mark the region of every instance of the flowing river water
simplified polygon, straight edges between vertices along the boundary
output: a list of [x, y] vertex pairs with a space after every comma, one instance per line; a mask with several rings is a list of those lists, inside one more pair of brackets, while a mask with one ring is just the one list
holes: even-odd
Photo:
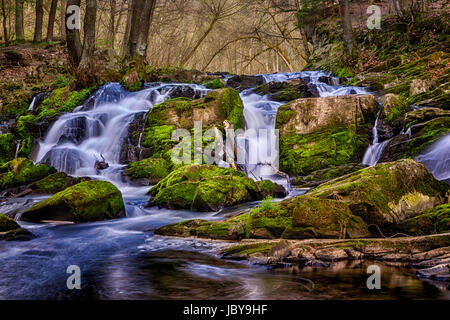
[[[122, 191], [126, 207], [127, 217], [123, 219], [78, 225], [32, 224], [19, 221], [21, 225], [34, 233], [38, 237], [28, 242], [0, 242], [0, 299], [426, 299], [450, 299], [447, 284], [418, 280], [411, 269], [382, 265], [382, 290], [370, 291], [366, 286], [368, 262], [344, 262], [325, 269], [318, 267], [295, 267], [275, 269], [238, 262], [222, 260], [217, 254], [218, 250], [229, 243], [196, 239], [180, 239], [155, 236], [153, 231], [161, 226], [194, 218], [220, 220], [244, 211], [259, 203], [250, 203], [216, 213], [201, 213], [151, 208], [146, 208], [148, 187], [135, 187], [122, 179], [121, 172], [124, 167], [120, 162], [120, 150], [130, 124], [138, 115], [145, 114], [155, 105], [169, 98], [174, 90], [190, 90], [197, 98], [205, 95], [209, 90], [199, 85], [154, 83], [146, 85], [146, 89], [135, 93], [128, 93], [119, 84], [106, 84], [89, 99], [91, 105], [80, 106], [72, 113], [61, 116], [49, 130], [35, 158], [35, 162], [45, 162], [66, 173], [77, 176], [87, 176], [112, 182]], [[247, 128], [274, 129], [277, 109], [282, 104], [248, 90], [241, 92]], [[320, 76], [330, 76], [322, 71], [263, 75], [266, 82], [287, 80], [301, 77], [314, 84], [321, 96], [368, 93], [364, 88], [329, 85], [319, 81]], [[0, 213], [17, 212], [16, 220], [22, 211], [43, 198], [25, 198], [0, 204]], [[82, 290], [67, 290], [67, 268], [70, 264], [79, 266], [82, 273]], [[265, 165], [274, 159], [263, 155], [258, 161], [263, 164], [248, 168], [257, 177], [273, 178], [271, 166]], [[99, 174], [91, 167], [101, 153], [110, 164], [110, 168]], [[430, 154], [423, 160], [432, 161]], [[290, 196], [302, 193], [295, 190]], [[270, 148], [266, 143], [261, 148]]]

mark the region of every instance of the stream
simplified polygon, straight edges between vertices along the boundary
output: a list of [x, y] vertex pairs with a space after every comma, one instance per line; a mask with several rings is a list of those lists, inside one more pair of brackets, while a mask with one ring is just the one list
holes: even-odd
[[[76, 176], [87, 176], [112, 182], [121, 190], [126, 206], [127, 218], [117, 220], [75, 225], [41, 224], [19, 223], [38, 237], [28, 242], [0, 242], [0, 299], [252, 299], [450, 299], [448, 284], [421, 280], [415, 277], [412, 270], [380, 264], [382, 271], [382, 290], [370, 291], [366, 286], [368, 262], [351, 262], [339, 263], [330, 268], [296, 266], [287, 268], [273, 269], [248, 263], [222, 260], [217, 254], [218, 250], [229, 243], [209, 240], [167, 238], [155, 236], [153, 231], [162, 226], [190, 219], [222, 220], [260, 204], [249, 203], [218, 212], [202, 213], [151, 208], [145, 208], [149, 188], [130, 185], [121, 175], [124, 165], [120, 163], [120, 150], [130, 124], [139, 115], [145, 114], [155, 105], [167, 100], [175, 90], [190, 90], [198, 99], [210, 91], [201, 85], [146, 83], [146, 88], [138, 92], [128, 93], [118, 84], [113, 83], [102, 86], [90, 99], [91, 105], [82, 105], [72, 113], [61, 116], [50, 128], [34, 160], [52, 165], [58, 170]], [[277, 110], [282, 104], [248, 90], [241, 91], [247, 128], [274, 130]], [[324, 71], [263, 75], [266, 82], [287, 80], [302, 77], [315, 85], [321, 96], [369, 93], [365, 88], [330, 85], [320, 82], [319, 77], [330, 75]], [[269, 152], [262, 152], [257, 165], [247, 168], [257, 178], [263, 177], [276, 180], [272, 167], [266, 164], [274, 161]], [[0, 204], [0, 213], [17, 212], [16, 220], [27, 207], [43, 198], [25, 198]], [[66, 284], [68, 275], [66, 271], [69, 265], [80, 266], [82, 278], [82, 290], [68, 290]], [[99, 174], [91, 167], [101, 153], [111, 167]], [[435, 166], [432, 150], [423, 157], [424, 162]], [[300, 195], [302, 191], [296, 190], [290, 196]], [[270, 142], [259, 147], [269, 149]]]

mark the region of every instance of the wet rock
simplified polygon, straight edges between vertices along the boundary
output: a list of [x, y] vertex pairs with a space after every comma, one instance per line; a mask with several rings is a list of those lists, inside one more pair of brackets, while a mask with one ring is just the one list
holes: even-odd
[[121, 192], [115, 186], [108, 182], [104, 181], [87, 181], [68, 188], [37, 204], [26, 210], [22, 215], [21, 219], [25, 221], [35, 222], [50, 221], [68, 221], [77, 223], [98, 221], [119, 218], [126, 214]]
[[262, 85], [256, 88], [255, 92], [266, 95], [269, 95], [270, 99], [275, 101], [286, 102], [298, 99], [303, 98], [313, 97], [314, 95], [310, 92], [306, 82], [300, 78], [289, 80], [283, 82], [270, 82]]
[[374, 96], [370, 95], [355, 96], [354, 95], [340, 96], [316, 98], [299, 99], [284, 105], [279, 108], [277, 118], [277, 126], [280, 130], [280, 135], [291, 133], [304, 134], [309, 133], [333, 126], [335, 127], [355, 125], [357, 126], [373, 120], [378, 108], [378, 104]]
[[312, 172], [312, 173], [306, 176], [299, 176], [291, 180], [292, 184], [302, 188], [307, 188], [316, 187], [331, 180], [365, 168], [365, 166], [358, 164], [351, 164], [347, 165], [328, 168]]
[[124, 172], [124, 175], [134, 182], [147, 186], [154, 185], [158, 183], [168, 175], [170, 171], [170, 164], [165, 160], [161, 158], [150, 158], [141, 161], [135, 162], [130, 163], [127, 168]]
[[17, 241], [25, 241], [30, 240], [35, 237], [32, 233], [22, 228], [12, 219], [0, 213], [0, 240]]
[[442, 281], [446, 281], [450, 282], [450, 263], [448, 264], [443, 264], [435, 266], [430, 268], [419, 270], [416, 273], [419, 277], [428, 279], [432, 279]]
[[426, 92], [432, 87], [433, 83], [433, 82], [429, 80], [415, 79], [413, 80], [412, 81], [410, 87], [410, 96]]
[[449, 110], [445, 110], [438, 108], [420, 108], [418, 109], [413, 111], [406, 114], [405, 118], [405, 122], [408, 127], [409, 127], [416, 124], [426, 122], [432, 120], [436, 118], [445, 117], [450, 117], [450, 112]]
[[378, 131], [379, 142], [382, 142], [391, 138], [394, 136], [394, 131], [392, 127], [384, 120], [383, 119], [379, 119], [377, 127]]
[[386, 146], [383, 152], [379, 161], [380, 163], [387, 162], [391, 162], [396, 161], [402, 159], [404, 154], [406, 150], [406, 144], [409, 140], [409, 136], [407, 135], [399, 135], [395, 137], [386, 145]]
[[239, 91], [240, 91], [251, 88], [255, 88], [265, 83], [264, 76], [239, 75], [230, 78], [227, 82], [227, 87], [235, 89]]
[[[260, 191], [259, 187], [253, 180], [246, 177], [243, 173], [233, 169], [223, 168], [207, 165], [191, 165], [175, 170], [164, 179], [157, 185], [151, 189], [150, 193], [152, 197], [151, 205], [173, 209], [188, 209], [196, 211], [205, 212], [218, 211], [224, 208], [251, 201], [261, 200], [266, 194]], [[276, 187], [270, 191], [276, 192]]]
[[446, 203], [450, 185], [436, 180], [424, 165], [411, 160], [402, 160], [394, 162], [383, 163], [331, 181], [307, 193], [309, 196], [327, 199], [339, 199], [349, 204], [352, 213], [360, 217], [369, 224], [376, 224], [381, 226], [401, 223], [408, 219], [418, 215], [422, 211]]
[[32, 192], [32, 193], [37, 194], [51, 194], [56, 193], [62, 191], [79, 183], [92, 180], [87, 177], [73, 177], [69, 176], [65, 173], [59, 172], [48, 176], [43, 179], [32, 184], [28, 186]]

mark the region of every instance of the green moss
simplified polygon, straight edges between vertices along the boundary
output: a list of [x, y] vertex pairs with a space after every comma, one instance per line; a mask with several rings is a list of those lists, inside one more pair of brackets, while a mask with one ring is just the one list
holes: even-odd
[[22, 220], [37, 222], [44, 220], [56, 220], [71, 221], [79, 223], [96, 221], [121, 217], [124, 213], [124, 204], [121, 193], [115, 186], [108, 182], [102, 181], [87, 181], [68, 188], [37, 204], [28, 209], [22, 214]]
[[400, 227], [406, 232], [411, 235], [424, 235], [444, 233], [450, 232], [450, 204], [445, 204], [425, 211], [416, 217], [406, 220], [404, 224]]
[[158, 158], [150, 158], [140, 161], [129, 164], [127, 170], [125, 171], [125, 175], [132, 179], [150, 179], [151, 183], [159, 182], [159, 181], [167, 176], [169, 172], [169, 164], [164, 159]]
[[362, 217], [367, 223], [385, 224], [389, 222], [401, 222], [401, 214], [392, 209], [402, 200], [407, 196], [413, 194], [419, 194], [427, 196], [433, 199], [442, 199], [448, 190], [448, 185], [434, 179], [430, 172], [422, 165], [410, 160], [402, 160], [397, 162], [380, 164], [374, 167], [363, 169], [352, 174], [330, 181], [309, 192], [308, 195], [323, 198], [329, 198], [334, 197], [341, 198], [350, 204], [353, 212]]
[[334, 166], [338, 166], [357, 161], [361, 150], [367, 146], [367, 142], [347, 128], [335, 128], [313, 133], [301, 135], [295, 134], [284, 135], [280, 139], [280, 163], [281, 171], [294, 175], [307, 175], [318, 170]]
[[45, 177], [56, 172], [55, 169], [44, 164], [39, 165], [35, 166], [31, 160], [26, 159], [22, 158], [18, 158], [4, 164], [0, 168], [0, 190], [29, 184], [44, 178]]
[[267, 255], [271, 252], [271, 250], [278, 244], [275, 242], [262, 242], [264, 243], [247, 244], [241, 245], [237, 245], [223, 249], [223, 250], [220, 252], [226, 256], [232, 256], [236, 255], [243, 256], [248, 256], [256, 254]]
[[51, 194], [59, 192], [65, 190], [65, 189], [82, 182], [89, 181], [89, 178], [73, 178], [62, 172], [58, 172], [48, 176], [43, 179], [36, 182], [32, 187], [36, 193], [47, 194]]
[[0, 213], [0, 232], [8, 232], [13, 230], [20, 229], [20, 226], [12, 219], [11, 219]]
[[410, 111], [411, 111], [410, 105], [408, 103], [402, 96], [399, 96], [399, 97], [394, 103], [392, 107], [390, 108], [388, 113], [386, 117], [387, 122], [392, 125], [395, 125], [399, 123], [403, 124], [404, 115]]
[[8, 134], [0, 134], [0, 165], [7, 161], [11, 160], [14, 156], [15, 152], [15, 148], [16, 144], [14, 135], [10, 133], [6, 133]]
[[225, 87], [225, 86], [222, 80], [218, 79], [214, 79], [209, 81], [203, 84], [206, 88], [214, 90], [219, 89], [221, 89]]
[[[221, 94], [222, 94], [221, 98], [218, 103], [219, 112], [223, 118], [229, 120], [233, 124], [235, 129], [243, 129], [244, 127], [243, 111], [244, 109], [243, 103], [238, 93], [235, 89], [227, 88], [222, 90]], [[212, 93], [209, 93], [205, 98], [207, 101]]]

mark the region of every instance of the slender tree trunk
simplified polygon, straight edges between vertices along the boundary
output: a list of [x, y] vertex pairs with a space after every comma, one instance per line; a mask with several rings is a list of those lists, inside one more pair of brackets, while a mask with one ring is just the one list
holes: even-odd
[[84, 21], [84, 41], [81, 59], [79, 66], [79, 70], [88, 72], [92, 65], [92, 62], [95, 50], [96, 21], [97, 13], [97, 0], [86, 0], [86, 11]]
[[347, 54], [351, 55], [352, 54], [355, 47], [355, 42], [352, 27], [352, 23], [350, 13], [349, 1], [347, 0], [339, 0], [342, 18], [343, 34], [344, 48]]
[[127, 18], [126, 27], [123, 40], [122, 47], [122, 57], [128, 57], [132, 54], [129, 52], [130, 48], [129, 44], [131, 32], [132, 16], [132, 3], [128, 3]]
[[66, 24], [65, 22], [66, 32], [66, 38], [70, 62], [72, 66], [76, 68], [79, 64], [81, 59], [82, 51], [82, 47], [80, 37], [80, 29], [69, 29], [67, 25], [67, 20], [70, 18], [72, 13], [66, 11], [72, 5], [76, 5], [80, 8], [81, 0], [68, 0], [65, 12], [66, 20], [65, 18]]
[[115, 22], [116, 8], [117, 7], [116, 0], [110, 0], [110, 15], [109, 20], [110, 18], [109, 25], [109, 40], [111, 48], [114, 49], [115, 41], [115, 34], [116, 36], [115, 30], [116, 26]]
[[61, 40], [66, 39], [66, 14], [67, 0], [61, 0], [61, 4], [60, 23], [60, 32], [59, 32]]
[[52, 0], [49, 14], [48, 23], [47, 33], [46, 40], [48, 42], [52, 42], [53, 40], [54, 32], [54, 28], [56, 13], [57, 8], [58, 0]]
[[2, 17], [2, 21], [4, 38], [5, 43], [8, 44], [9, 42], [8, 32], [7, 27], [7, 17], [5, 5], [5, 0], [1, 0]]
[[132, 15], [131, 22], [130, 37], [128, 41], [128, 47], [127, 52], [126, 59], [132, 59], [136, 53], [137, 44], [140, 31], [141, 27], [140, 24], [141, 18], [146, 2], [145, 0], [133, 0], [131, 6], [132, 4]]
[[37, 43], [38, 42], [42, 42], [42, 38], [43, 20], [44, 11], [43, 6], [43, 0], [36, 0], [36, 14], [34, 36], [33, 42]]
[[24, 31], [23, 12], [24, 0], [16, 0], [15, 5], [15, 26], [16, 40], [21, 41], [23, 41], [25, 37], [24, 36]]
[[139, 32], [138, 39], [136, 47], [136, 53], [141, 59], [146, 57], [146, 55], [148, 44], [149, 33], [152, 19], [154, 10], [156, 5], [156, 0], [146, 0], [143, 11], [141, 16], [140, 23], [141, 28]]

